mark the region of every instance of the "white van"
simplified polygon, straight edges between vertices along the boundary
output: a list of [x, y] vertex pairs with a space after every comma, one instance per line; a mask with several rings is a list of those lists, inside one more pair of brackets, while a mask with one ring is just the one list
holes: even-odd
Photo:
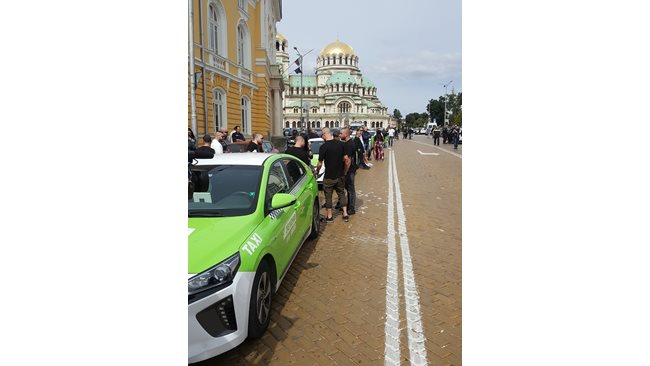
[[430, 135], [435, 125], [436, 126], [438, 125], [434, 122], [431, 122], [427, 124], [426, 130], [426, 134], [427, 136]]

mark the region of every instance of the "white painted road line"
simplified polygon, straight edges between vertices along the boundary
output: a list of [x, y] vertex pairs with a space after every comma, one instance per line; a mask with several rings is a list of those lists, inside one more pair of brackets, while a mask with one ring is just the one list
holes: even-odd
[[406, 304], [406, 309], [410, 358], [411, 365], [428, 365], [425, 344], [426, 339], [425, 337], [421, 317], [419, 298], [413, 270], [405, 221], [406, 221], [397, 171], [396, 168], [394, 151], [390, 150], [390, 155], [389, 166], [392, 170], [394, 178], [396, 202], [397, 208], [400, 243], [402, 258], [402, 263], [404, 282], [404, 289]]
[[400, 365], [400, 340], [399, 317], [399, 299], [398, 270], [395, 235], [395, 224], [393, 208], [394, 196], [391, 170], [392, 164], [392, 159], [389, 159], [388, 170], [388, 221], [388, 232], [387, 236], [388, 248], [386, 295], [385, 343], [385, 365]]
[[432, 155], [437, 156], [440, 154], [436, 153], [424, 153], [419, 150], [417, 150], [420, 155]]
[[409, 140], [411, 142], [416, 143], [427, 146], [436, 148], [447, 153], [462, 159], [462, 155], [449, 151], [438, 146], [425, 143], [422, 142]]

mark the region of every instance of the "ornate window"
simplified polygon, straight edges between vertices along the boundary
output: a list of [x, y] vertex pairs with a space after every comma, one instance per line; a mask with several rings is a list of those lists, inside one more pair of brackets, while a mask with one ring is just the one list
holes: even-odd
[[344, 101], [344, 102], [339, 103], [338, 108], [339, 113], [343, 113], [350, 112], [351, 106], [349, 102]]
[[312, 107], [312, 113], [317, 113], [318, 112], [318, 108], [314, 107], [313, 109]]
[[213, 89], [213, 110], [214, 116], [215, 132], [222, 128], [226, 127], [227, 125], [225, 118], [227, 114], [223, 112], [226, 110], [225, 101], [225, 94], [222, 90], [218, 89]]
[[218, 43], [219, 30], [218, 15], [217, 10], [215, 4], [210, 4], [208, 12], [209, 12], [208, 30], [209, 46], [209, 50], [218, 53]]
[[299, 113], [299, 109], [298, 111], [299, 108], [296, 107], [296, 109], [295, 107], [293, 113]]
[[243, 97], [241, 100], [241, 123], [242, 131], [243, 133], [251, 135], [250, 110], [250, 101], [247, 97]]
[[288, 121], [285, 122], [285, 127], [288, 128], [290, 127], [290, 122]]
[[374, 120], [371, 124], [371, 127], [374, 128], [375, 128], [375, 124]]
[[316, 125], [318, 129], [319, 128], [321, 127], [321, 121], [317, 121]]
[[293, 121], [292, 124], [292, 128], [294, 128], [295, 130], [296, 126], [296, 121]]
[[335, 127], [340, 127], [340, 122], [338, 121], [335, 122]]

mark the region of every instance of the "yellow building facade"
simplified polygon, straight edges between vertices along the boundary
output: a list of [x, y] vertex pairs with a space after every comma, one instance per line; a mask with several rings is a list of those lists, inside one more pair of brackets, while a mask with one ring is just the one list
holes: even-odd
[[[262, 133], [266, 138], [275, 135], [274, 131], [281, 131], [283, 85], [275, 52], [276, 24], [282, 17], [282, 0], [192, 0], [193, 6], [190, 15], [193, 40], [195, 93], [195, 106], [196, 125], [192, 124], [191, 80], [188, 80], [188, 127], [192, 128], [197, 138], [226, 127], [231, 132], [235, 126], [241, 126], [242, 133], [249, 139], [253, 133]], [[191, 67], [192, 61], [188, 59]]]

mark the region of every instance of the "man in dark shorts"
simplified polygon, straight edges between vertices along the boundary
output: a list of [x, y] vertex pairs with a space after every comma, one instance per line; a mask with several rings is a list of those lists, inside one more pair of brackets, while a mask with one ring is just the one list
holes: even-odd
[[346, 156], [348, 156], [351, 162], [347, 173], [345, 176], [345, 188], [347, 192], [347, 211], [349, 215], [354, 215], [355, 213], [356, 194], [355, 189], [355, 177], [359, 162], [359, 154], [363, 155], [363, 149], [362, 145], [357, 146], [354, 139], [351, 138], [351, 130], [347, 126], [340, 130], [341, 139], [344, 143], [344, 152]]
[[327, 210], [326, 222], [333, 222], [332, 209], [332, 198], [333, 190], [336, 190], [339, 204], [343, 210], [343, 220], [348, 223], [349, 219], [347, 208], [347, 201], [345, 193], [345, 176], [348, 172], [351, 162], [349, 156], [345, 155], [344, 148], [344, 143], [333, 139], [333, 136], [329, 128], [323, 128], [322, 132], [322, 136], [325, 141], [321, 146], [319, 152], [319, 161], [316, 170], [318, 172], [323, 164], [325, 164], [325, 173], [323, 181], [323, 189], [325, 193], [325, 206]]

